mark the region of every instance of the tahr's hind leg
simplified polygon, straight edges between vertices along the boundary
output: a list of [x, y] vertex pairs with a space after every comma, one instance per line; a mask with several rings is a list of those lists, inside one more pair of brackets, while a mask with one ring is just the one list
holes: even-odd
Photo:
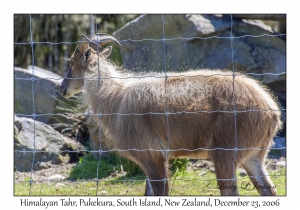
[[261, 195], [265, 195], [269, 196], [272, 195], [276, 195], [276, 188], [269, 177], [264, 165], [265, 158], [268, 151], [269, 150], [259, 150], [254, 152], [251, 155], [241, 163], [244, 168], [247, 172], [254, 186], [258, 191]]
[[216, 150], [211, 152], [211, 157], [215, 167], [215, 171], [217, 178], [218, 182], [218, 186], [220, 190], [222, 196], [230, 196], [239, 195], [238, 189], [237, 185], [236, 174], [237, 165], [235, 160], [234, 159], [234, 152], [232, 151], [220, 150]]
[[168, 175], [168, 163], [163, 153], [155, 151], [144, 151], [143, 153], [139, 152], [132, 152], [131, 151], [130, 156], [126, 156], [137, 163], [143, 170], [147, 177], [146, 180], [145, 196], [166, 196], [169, 194]]
[[146, 184], [145, 195], [165, 196], [169, 195], [168, 173], [167, 164], [168, 166], [167, 161], [163, 158], [162, 157], [161, 161], [155, 162], [157, 161], [152, 161], [148, 160], [148, 164], [144, 164], [143, 170], [147, 176], [148, 180], [146, 180]]

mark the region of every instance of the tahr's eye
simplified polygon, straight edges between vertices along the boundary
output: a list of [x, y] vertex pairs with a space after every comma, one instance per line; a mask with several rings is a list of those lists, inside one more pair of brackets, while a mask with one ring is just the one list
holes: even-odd
[[71, 67], [72, 66], [74, 65], [74, 62], [72, 61], [69, 62]]

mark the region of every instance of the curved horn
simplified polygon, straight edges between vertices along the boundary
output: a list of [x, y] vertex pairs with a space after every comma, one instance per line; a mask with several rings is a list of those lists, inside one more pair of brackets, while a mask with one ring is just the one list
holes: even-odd
[[114, 42], [120, 45], [121, 47], [121, 44], [113, 37], [108, 34], [102, 33], [98, 33], [93, 35], [88, 39], [91, 40], [96, 46], [92, 46], [92, 45], [90, 46], [97, 49], [97, 45], [97, 43], [99, 47], [101, 47], [106, 44], [112, 42]]
[[[93, 48], [93, 49], [97, 51], [104, 45], [110, 42], [114, 42], [120, 45], [121, 47], [121, 44], [113, 37], [108, 34], [102, 33], [99, 33], [95, 34], [90, 37], [89, 38], [82, 34], [81, 34], [80, 38], [80, 42], [78, 46], [78, 50], [81, 52], [84, 52], [87, 48], [89, 46]], [[98, 44], [98, 48], [97, 46]]]

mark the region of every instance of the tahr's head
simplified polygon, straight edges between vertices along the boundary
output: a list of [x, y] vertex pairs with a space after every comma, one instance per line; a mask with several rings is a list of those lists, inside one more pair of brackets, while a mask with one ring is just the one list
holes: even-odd
[[99, 33], [88, 38], [84, 35], [81, 34], [80, 41], [72, 55], [69, 60], [69, 66], [66, 74], [60, 86], [60, 92], [64, 97], [68, 98], [81, 91], [82, 91], [84, 84], [84, 77], [85, 73], [88, 69], [89, 65], [98, 65], [100, 58], [104, 59], [108, 57], [112, 51], [112, 47], [110, 46], [101, 51], [100, 50], [102, 46], [110, 42], [115, 42], [121, 45], [115, 38], [107, 34]]

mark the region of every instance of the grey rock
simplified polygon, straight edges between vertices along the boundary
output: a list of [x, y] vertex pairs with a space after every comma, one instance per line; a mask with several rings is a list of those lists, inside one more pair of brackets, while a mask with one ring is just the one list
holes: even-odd
[[199, 173], [198, 176], [202, 176], [206, 174], [207, 172], [208, 171], [203, 171]]
[[279, 137], [275, 139], [274, 142], [275, 144], [273, 148], [271, 149], [275, 152], [274, 153], [279, 155], [280, 156], [286, 156], [286, 138], [284, 137]]
[[16, 170], [21, 171], [29, 171], [33, 168], [34, 170], [38, 170], [47, 167], [49, 160], [53, 164], [57, 164], [69, 162], [71, 160], [75, 160], [84, 148], [80, 143], [72, 139], [66, 137], [61, 134], [50, 126], [38, 121], [34, 121], [33, 119], [20, 117], [15, 116], [14, 123], [15, 121], [14, 146], [14, 163]]
[[280, 137], [275, 139], [275, 144], [274, 148], [281, 148], [286, 147], [286, 138], [284, 137]]
[[59, 181], [64, 180], [67, 178], [59, 174], [55, 174], [57, 175], [53, 175], [47, 178], [49, 179], [46, 180], [55, 181]]
[[281, 167], [285, 167], [286, 166], [286, 162], [284, 161], [278, 161], [276, 164], [276, 166]]
[[42, 169], [46, 169], [50, 167], [51, 167], [51, 162], [49, 165], [49, 162], [40, 162], [36, 165], [38, 165], [38, 168]]
[[[24, 69], [16, 67], [14, 69], [14, 113], [19, 114], [28, 115], [29, 118], [34, 114], [38, 115], [43, 114], [45, 115], [41, 116], [37, 116], [35, 120], [49, 124], [58, 122], [60, 121], [55, 119], [50, 115], [60, 113], [55, 108], [58, 104], [58, 100], [66, 101], [59, 92], [59, 86], [62, 80], [62, 77], [50, 71], [36, 67], [29, 66], [27, 69]], [[62, 117], [54, 116], [58, 119], [63, 119]], [[34, 76], [34, 82], [31, 81]]]
[[[187, 15], [178, 14], [174, 15], [143, 15], [132, 21], [113, 34], [115, 38], [121, 41], [122, 47], [120, 47], [123, 65], [128, 69], [134, 69], [138, 68], [144, 71], [153, 71], [163, 72], [166, 66], [166, 71], [184, 71], [190, 69], [202, 68], [217, 69], [227, 69], [232, 70], [232, 59], [236, 71], [248, 73], [269, 86], [283, 104], [286, 100], [286, 62], [286, 43], [284, 39], [276, 36], [260, 36], [264, 34], [274, 35], [271, 28], [263, 22], [259, 20], [252, 20], [233, 18], [232, 30], [231, 34], [231, 15]], [[234, 38], [232, 42], [232, 49], [230, 38], [231, 35], [238, 38]], [[266, 75], [252, 75], [255, 74], [265, 74]]]

